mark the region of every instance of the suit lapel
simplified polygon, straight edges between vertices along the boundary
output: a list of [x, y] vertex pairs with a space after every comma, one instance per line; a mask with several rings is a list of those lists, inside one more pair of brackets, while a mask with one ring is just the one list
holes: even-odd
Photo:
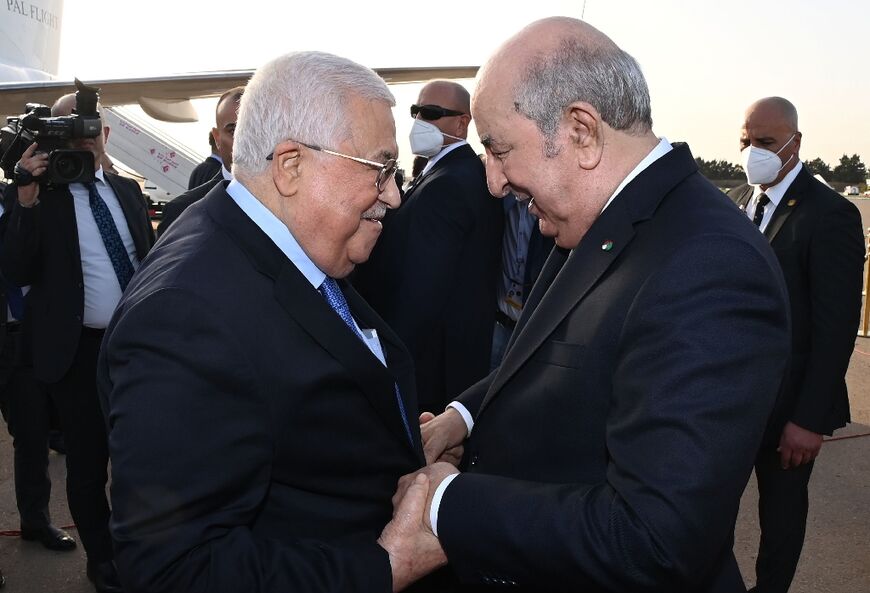
[[[372, 328], [376, 330], [388, 365], [386, 369], [393, 384], [398, 385], [409, 424], [415, 452], [421, 465], [426, 465], [419, 431], [416, 427], [419, 410], [417, 401], [414, 369], [411, 355], [399, 338], [355, 290], [347, 280], [341, 280], [339, 284], [347, 300], [353, 315], [359, 325], [364, 328]], [[391, 384], [389, 394], [385, 392], [369, 398], [394, 431], [400, 430], [406, 443], [407, 439], [404, 425]], [[383, 368], [379, 361], [375, 361]]]
[[127, 192], [125, 186], [117, 181], [110, 173], [105, 173], [104, 178], [107, 184], [109, 184], [117, 197], [125, 217], [129, 231], [134, 242], [139, 260], [141, 262], [149, 250], [152, 243], [143, 232], [143, 224], [142, 226], [144, 204], [137, 204], [139, 198]]
[[779, 232], [790, 215], [800, 204], [804, 197], [804, 193], [808, 180], [804, 177], [808, 175], [805, 167], [803, 167], [780, 201], [775, 211], [771, 220], [765, 229], [764, 234], [771, 243]]
[[[485, 408], [488, 402], [521, 367], [588, 293], [606, 271], [612, 266], [634, 235], [633, 225], [618, 211], [622, 209], [615, 201], [586, 234], [581, 242], [565, 260], [565, 250], [555, 249], [544, 268], [548, 275], [555, 273], [550, 286], [537, 283], [530, 298], [531, 309], [522, 326], [518, 326], [495, 378], [481, 407]], [[535, 297], [541, 299], [536, 305]]]
[[739, 210], [745, 211], [751, 198], [753, 194], [754, 188], [750, 185], [746, 185], [744, 189], [738, 194], [734, 200], [735, 204], [741, 209]]
[[54, 195], [58, 202], [58, 209], [60, 212], [60, 218], [63, 222], [58, 225], [58, 228], [63, 234], [68, 247], [67, 251], [70, 255], [70, 261], [74, 263], [73, 269], [77, 270], [77, 278], [78, 282], [82, 282], [83, 274], [81, 260], [81, 253], [78, 232], [78, 226], [75, 207], [75, 201], [67, 185], [60, 185], [55, 187]]
[[697, 173], [697, 166], [686, 144], [675, 144], [673, 150], [655, 161], [627, 185], [592, 225], [577, 247], [570, 253], [557, 247], [552, 252], [530, 296], [501, 364], [481, 406], [481, 411], [495, 398], [502, 388], [522, 367], [555, 329], [587, 295], [610, 268], [618, 264], [620, 254], [627, 248], [635, 234], [634, 225], [652, 217], [661, 202], [670, 191], [687, 177]]
[[[393, 434], [417, 455], [418, 443], [410, 444], [398, 410], [394, 390], [395, 377], [347, 326], [321, 295], [261, 229], [245, 215], [224, 190], [214, 189], [209, 196], [209, 207], [215, 218], [246, 252], [255, 268], [274, 280], [274, 297], [287, 314], [327, 352], [344, 367]], [[339, 283], [354, 314], [368, 307], [344, 280]]]
[[405, 194], [404, 201], [407, 202], [413, 197], [413, 193], [422, 185], [424, 181], [429, 180], [438, 170], [452, 162], [466, 158], [478, 158], [471, 147], [467, 144], [452, 150], [441, 158], [427, 171], [423, 174], [418, 175], [412, 182]]

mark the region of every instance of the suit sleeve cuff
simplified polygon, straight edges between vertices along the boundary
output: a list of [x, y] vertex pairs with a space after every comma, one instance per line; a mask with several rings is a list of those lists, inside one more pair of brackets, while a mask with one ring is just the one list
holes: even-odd
[[441, 501], [445, 491], [449, 484], [460, 474], [456, 473], [448, 476], [441, 482], [434, 493], [430, 509], [430, 522], [433, 533], [437, 538], [438, 535], [437, 528], [438, 514]]
[[452, 408], [458, 411], [466, 425], [467, 429], [467, 436], [470, 436], [474, 425], [474, 421], [471, 415], [468, 410], [463, 404], [458, 401], [454, 401], [447, 405], [447, 409]]

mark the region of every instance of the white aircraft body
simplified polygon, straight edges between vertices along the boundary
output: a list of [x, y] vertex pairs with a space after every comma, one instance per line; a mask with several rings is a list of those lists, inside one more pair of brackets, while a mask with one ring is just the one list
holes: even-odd
[[[190, 99], [214, 97], [233, 87], [246, 84], [253, 73], [253, 69], [179, 74], [165, 76], [84, 81], [87, 85], [99, 87], [104, 119], [112, 129], [108, 150], [112, 156], [161, 188], [160, 195], [166, 200], [185, 191], [192, 168], [201, 160], [197, 153], [161, 132], [139, 115], [124, 109], [124, 105], [138, 104], [148, 116], [165, 122], [191, 122], [199, 120]], [[76, 91], [72, 80], [57, 80], [64, 0], [0, 0], [0, 118], [23, 114], [26, 103], [52, 104], [59, 96]], [[443, 67], [374, 68], [390, 84], [419, 82], [437, 78], [473, 78], [478, 70], [475, 66]]]

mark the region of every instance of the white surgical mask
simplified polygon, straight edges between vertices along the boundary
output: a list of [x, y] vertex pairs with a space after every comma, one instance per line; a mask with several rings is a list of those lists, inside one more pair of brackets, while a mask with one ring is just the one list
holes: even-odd
[[775, 153], [769, 150], [749, 145], [741, 151], [742, 162], [747, 178], [749, 184], [766, 184], [772, 182], [783, 168], [788, 164], [795, 155], [793, 154], [784, 164], [778, 155], [785, 149], [795, 137], [794, 133], [785, 144]]
[[436, 126], [422, 119], [415, 119], [409, 137], [410, 144], [413, 154], [430, 158], [438, 154], [441, 150], [443, 146], [443, 136], [460, 140], [464, 139], [444, 133]]

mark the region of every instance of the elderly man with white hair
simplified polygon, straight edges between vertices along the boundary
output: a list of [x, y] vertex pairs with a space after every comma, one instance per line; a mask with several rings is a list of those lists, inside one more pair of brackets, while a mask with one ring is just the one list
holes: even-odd
[[403, 536], [420, 520], [428, 483], [422, 477], [413, 487], [415, 493], [393, 521], [391, 499], [398, 477], [423, 465], [412, 362], [400, 340], [343, 279], [366, 258], [380, 235], [385, 210], [399, 206], [400, 198], [394, 179], [397, 151], [390, 90], [372, 70], [330, 54], [307, 52], [281, 56], [256, 71], [241, 101], [233, 153], [233, 181], [220, 183], [169, 229], [131, 283], [109, 327], [100, 358], [98, 380], [108, 421], [113, 473], [113, 532], [120, 578], [127, 592], [295, 591], [390, 591], [408, 584], [392, 578], [395, 566], [410, 563], [413, 542]]

